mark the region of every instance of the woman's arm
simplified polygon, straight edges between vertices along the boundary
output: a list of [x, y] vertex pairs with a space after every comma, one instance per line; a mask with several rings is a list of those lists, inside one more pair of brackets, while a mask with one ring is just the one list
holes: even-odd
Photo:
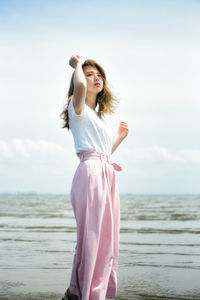
[[113, 142], [112, 150], [111, 154], [115, 151], [120, 144], [128, 134], [128, 124], [126, 122], [122, 122], [121, 120], [120, 125], [118, 131], [118, 135], [114, 143]]
[[73, 101], [75, 113], [80, 115], [85, 102], [86, 92], [86, 81], [84, 73], [83, 74], [82, 64], [80, 60], [80, 56], [78, 55], [72, 55], [69, 61], [70, 66], [75, 69], [73, 82], [74, 84]]

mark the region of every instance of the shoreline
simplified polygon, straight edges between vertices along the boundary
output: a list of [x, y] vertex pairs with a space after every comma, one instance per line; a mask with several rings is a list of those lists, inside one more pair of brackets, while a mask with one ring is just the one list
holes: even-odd
[[[197, 300], [200, 299], [199, 280], [199, 269], [189, 269], [184, 274], [180, 268], [162, 268], [162, 270], [157, 267], [131, 266], [133, 267], [119, 267], [118, 276], [118, 296], [113, 299], [120, 300], [136, 300], [149, 299], [154, 300], [161, 299], [186, 300], [193, 299]], [[27, 300], [60, 300], [66, 289], [68, 287], [71, 270], [62, 268], [32, 269], [13, 269], [2, 269], [0, 277], [0, 282], [1, 286], [0, 297], [1, 300], [10, 300], [14, 299]], [[141, 285], [143, 285], [143, 289], [141, 291]], [[161, 271], [162, 276], [159, 275]], [[147, 286], [145, 287], [145, 282]]]

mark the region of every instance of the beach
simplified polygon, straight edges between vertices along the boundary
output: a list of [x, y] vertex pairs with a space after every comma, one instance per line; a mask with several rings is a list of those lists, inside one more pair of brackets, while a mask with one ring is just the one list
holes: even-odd
[[[200, 195], [145, 195], [123, 194], [120, 198], [121, 213], [119, 262], [118, 279], [118, 295], [115, 299], [127, 300], [132, 299], [200, 299]], [[36, 300], [45, 299], [60, 300], [69, 283], [76, 238], [76, 225], [71, 206], [69, 195], [41, 194], [34, 193], [26, 194], [0, 194], [0, 300], [19, 299], [27, 300], [32, 299]]]

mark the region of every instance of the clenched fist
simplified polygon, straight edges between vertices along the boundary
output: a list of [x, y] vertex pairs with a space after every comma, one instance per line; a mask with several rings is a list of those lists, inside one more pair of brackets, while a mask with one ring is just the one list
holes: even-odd
[[80, 61], [80, 56], [78, 55], [72, 55], [69, 60], [69, 64], [71, 67], [75, 69], [77, 65]]
[[123, 140], [128, 134], [128, 124], [126, 122], [120, 121], [120, 125], [118, 131], [118, 135], [121, 140]]

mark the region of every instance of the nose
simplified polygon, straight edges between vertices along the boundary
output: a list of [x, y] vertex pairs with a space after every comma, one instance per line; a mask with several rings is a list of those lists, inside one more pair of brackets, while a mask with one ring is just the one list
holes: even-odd
[[97, 74], [95, 76], [95, 81], [99, 81], [99, 78]]

